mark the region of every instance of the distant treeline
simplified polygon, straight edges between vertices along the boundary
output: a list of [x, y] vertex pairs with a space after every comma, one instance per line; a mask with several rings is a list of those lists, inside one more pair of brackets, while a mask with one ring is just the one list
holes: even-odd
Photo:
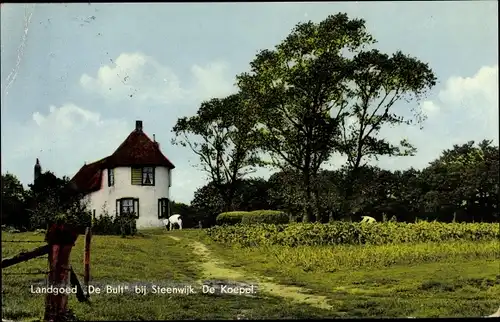
[[[422, 170], [389, 171], [370, 166], [361, 168], [355, 177], [345, 168], [333, 171], [323, 170], [313, 179], [312, 199], [308, 201], [303, 198], [301, 182], [294, 171], [273, 173], [268, 180], [260, 178], [238, 180], [233, 198], [229, 201], [212, 182], [196, 190], [192, 205], [172, 202], [172, 212], [184, 215], [186, 227], [197, 227], [200, 221], [204, 227], [213, 226], [217, 215], [225, 211], [284, 210], [299, 221], [303, 218], [304, 203], [309, 202], [315, 211], [312, 221], [326, 222], [337, 220], [359, 220], [362, 215], [369, 215], [380, 221], [394, 217], [400, 222], [413, 222], [417, 219], [446, 222], [497, 222], [499, 218], [498, 206], [499, 192], [499, 148], [486, 140], [476, 145], [472, 142], [455, 146], [450, 150], [443, 151], [442, 155]], [[82, 197], [69, 194], [67, 188], [68, 178], [58, 178], [50, 172], [44, 172], [35, 183], [26, 190], [14, 175], [8, 173], [2, 176], [2, 224], [24, 230], [44, 229], [48, 222], [69, 216], [73, 219], [89, 220], [88, 210], [80, 201]], [[355, 187], [346, 203], [346, 185]]]

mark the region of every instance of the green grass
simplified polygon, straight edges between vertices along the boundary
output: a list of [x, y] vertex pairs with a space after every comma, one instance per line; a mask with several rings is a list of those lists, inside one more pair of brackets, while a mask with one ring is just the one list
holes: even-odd
[[[228, 295], [222, 296], [195, 294], [187, 295], [149, 294], [145, 295], [127, 294], [120, 295], [94, 294], [91, 298], [92, 304], [78, 303], [75, 296], [71, 295], [69, 305], [79, 320], [129, 320], [202, 319], [234, 319], [241, 314], [248, 318], [261, 319], [268, 318], [319, 317], [332, 316], [332, 312], [314, 308], [304, 304], [297, 304], [274, 297], [262, 295], [242, 300], [241, 296]], [[198, 257], [194, 254], [186, 239], [176, 241], [166, 236], [164, 232], [146, 232], [144, 237], [123, 238], [112, 236], [93, 236], [91, 251], [91, 283], [118, 285], [127, 282], [143, 282], [164, 284], [175, 283], [184, 283], [193, 284], [203, 276]], [[2, 270], [2, 316], [8, 319], [23, 320], [37, 320], [43, 316], [44, 304], [44, 296], [30, 293], [30, 286], [45, 279], [43, 275], [8, 275], [8, 274], [34, 271], [47, 269], [46, 257], [19, 264]], [[79, 236], [71, 255], [71, 263], [81, 282], [83, 282], [83, 237]], [[4, 243], [2, 247], [2, 258], [9, 257], [22, 251], [34, 248], [38, 244]], [[2, 232], [2, 240], [43, 240], [43, 236], [31, 233], [11, 234]]]
[[290, 247], [282, 246], [242, 247], [219, 244], [202, 235], [196, 238], [201, 238], [213, 252], [228, 260], [225, 265], [256, 272], [260, 275], [272, 277], [275, 282], [307, 288], [314, 294], [321, 294], [327, 296], [331, 305], [337, 308], [338, 313], [344, 312], [348, 317], [401, 317], [405, 316], [426, 317], [449, 317], [482, 316], [494, 313], [500, 304], [500, 266], [499, 253], [500, 249], [498, 241], [475, 242], [457, 242], [364, 246], [310, 246]]
[[[268, 293], [260, 292], [253, 297], [210, 295], [201, 294], [179, 295], [94, 294], [91, 298], [92, 305], [77, 302], [75, 296], [70, 296], [69, 306], [80, 320], [234, 319], [241, 314], [250, 319], [279, 318], [370, 317], [457, 317], [490, 315], [500, 306], [500, 267], [498, 242], [457, 242], [370, 246], [309, 246], [293, 247], [277, 246], [244, 248], [218, 244], [198, 230], [168, 231], [152, 230], [142, 232], [143, 236], [128, 238], [109, 236], [92, 236], [91, 283], [117, 285], [121, 283], [195, 284], [207, 278], [207, 273], [214, 273], [217, 264], [219, 274], [224, 274], [229, 281], [237, 276], [248, 281], [257, 280], [281, 285], [278, 290]], [[40, 319], [43, 315], [44, 295], [30, 294], [30, 285], [44, 280], [44, 276], [8, 274], [47, 269], [46, 257], [2, 269], [2, 313], [5, 318], [20, 320]], [[293, 297], [292, 286], [304, 288], [312, 295], [323, 296], [332, 309], [320, 309], [300, 301], [298, 290], [296, 301], [289, 300]], [[83, 277], [83, 236], [79, 236], [71, 256], [71, 262], [82, 283]], [[36, 244], [4, 243], [2, 247], [2, 258], [36, 247]], [[38, 239], [43, 241], [43, 236], [30, 233], [11, 234], [2, 232], [2, 240]], [[211, 252], [209, 264], [193, 247], [193, 241], [203, 242]], [[289, 292], [288, 297], [280, 296], [280, 290]], [[178, 237], [177, 241], [168, 236]]]

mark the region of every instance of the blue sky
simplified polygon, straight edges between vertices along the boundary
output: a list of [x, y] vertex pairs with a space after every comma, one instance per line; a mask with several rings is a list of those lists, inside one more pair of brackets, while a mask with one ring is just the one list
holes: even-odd
[[[206, 176], [194, 166], [199, 161], [189, 149], [170, 145], [171, 130], [177, 118], [194, 114], [202, 100], [224, 96], [234, 91], [234, 76], [249, 69], [248, 65], [258, 50], [276, 46], [297, 22], [311, 20], [318, 23], [331, 13], [346, 12], [352, 18], [365, 18], [367, 28], [378, 41], [377, 48], [389, 53], [400, 50], [429, 63], [440, 81], [425, 100], [417, 104], [429, 115], [423, 130], [410, 127], [384, 129], [382, 135], [398, 140], [405, 137], [417, 146], [418, 154], [413, 157], [382, 159], [377, 164], [388, 169], [423, 168], [444, 149], [469, 140], [491, 139], [498, 143], [498, 1], [452, 2], [248, 3], [166, 4], [1, 4], [1, 123], [2, 173], [12, 172], [25, 184], [32, 182], [34, 158], [40, 158], [43, 169], [72, 177], [85, 162], [91, 162], [111, 154], [133, 129], [137, 119], [143, 120], [145, 133], [155, 134], [163, 152], [175, 165], [171, 195], [176, 201], [189, 202], [195, 190], [205, 184]], [[336, 156], [329, 167], [336, 167], [344, 162], [344, 158]], [[269, 171], [259, 171], [261, 175], [267, 176]]]

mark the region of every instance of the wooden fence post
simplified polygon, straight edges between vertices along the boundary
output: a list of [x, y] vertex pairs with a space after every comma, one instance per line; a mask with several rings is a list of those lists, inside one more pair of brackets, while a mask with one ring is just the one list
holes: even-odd
[[[67, 289], [71, 286], [69, 279], [71, 268], [69, 264], [69, 259], [72, 248], [78, 236], [76, 232], [69, 227], [62, 224], [53, 224], [48, 230], [45, 238], [50, 247], [48, 259], [49, 264], [48, 283], [48, 287], [59, 288], [63, 288]], [[45, 306], [44, 321], [56, 322], [65, 320], [68, 312], [67, 304], [68, 300], [68, 293], [56, 294], [52, 292], [47, 292]]]
[[90, 226], [86, 228], [85, 236], [84, 257], [84, 284], [86, 288], [87, 297], [88, 295], [88, 291], [90, 276], [90, 249], [92, 233]]

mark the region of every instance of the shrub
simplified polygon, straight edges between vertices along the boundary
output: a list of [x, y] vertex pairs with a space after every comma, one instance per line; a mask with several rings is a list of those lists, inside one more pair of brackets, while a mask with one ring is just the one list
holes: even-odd
[[241, 223], [245, 225], [254, 224], [285, 224], [289, 223], [289, 216], [285, 213], [281, 211], [271, 210], [257, 210], [247, 213], [242, 219]]
[[220, 226], [225, 225], [234, 225], [238, 224], [242, 222], [242, 218], [248, 214], [250, 212], [242, 211], [235, 211], [231, 212], [226, 212], [219, 214], [216, 218], [216, 224]]
[[115, 235], [116, 233], [116, 228], [114, 224], [114, 217], [106, 213], [105, 213], [100, 216], [95, 218], [93, 222], [92, 228], [92, 232], [95, 234], [102, 235]]
[[348, 222], [334, 222], [329, 224], [313, 223], [294, 223], [286, 225], [260, 224], [249, 226], [239, 225], [228, 227], [215, 227], [207, 229], [206, 233], [216, 242], [232, 244], [239, 244], [243, 246], [272, 245], [292, 246], [339, 245], [371, 244], [375, 245], [430, 242], [455, 241], [483, 241], [498, 240], [500, 236], [498, 224], [482, 223], [452, 223], [430, 222], [408, 223], [375, 223], [370, 225]]
[[92, 228], [92, 232], [97, 235], [121, 235], [122, 237], [131, 235], [135, 235], [137, 231], [136, 226], [136, 219], [135, 214], [116, 216], [112, 216], [105, 212], [100, 216], [95, 218], [93, 222]]

